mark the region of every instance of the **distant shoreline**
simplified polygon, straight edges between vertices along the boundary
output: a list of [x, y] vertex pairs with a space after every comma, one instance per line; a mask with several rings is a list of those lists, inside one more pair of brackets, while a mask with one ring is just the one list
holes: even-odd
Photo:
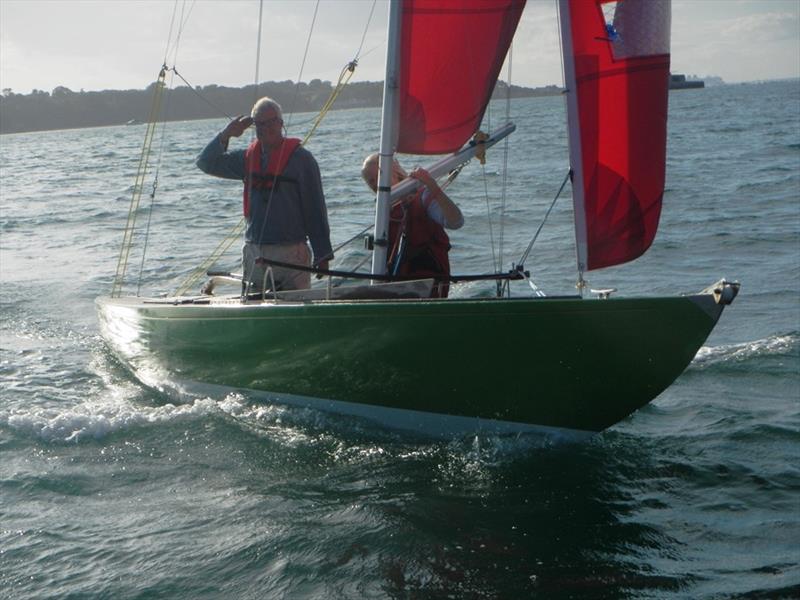
[[[0, 134], [84, 128], [144, 123], [148, 122], [156, 82], [142, 90], [114, 90], [75, 92], [63, 86], [56, 87], [52, 93], [35, 89], [29, 94], [16, 94], [7, 88], [0, 97]], [[161, 105], [165, 108], [158, 120], [179, 121], [219, 118], [240, 114], [252, 105], [254, 97], [271, 96], [281, 104], [286, 112], [314, 112], [320, 110], [331, 94], [333, 87], [328, 81], [313, 80], [308, 83], [295, 84], [291, 81], [265, 83], [237, 88], [213, 85], [192, 87], [184, 86], [165, 90]], [[382, 101], [383, 82], [356, 82], [345, 86], [334, 105], [334, 109], [345, 109], [379, 107]], [[555, 85], [533, 88], [511, 85], [511, 98], [550, 96], [561, 94], [561, 88]], [[503, 82], [497, 82], [494, 97], [506, 98], [509, 87]]]
[[[114, 90], [75, 92], [65, 87], [57, 87], [51, 92], [34, 90], [29, 94], [17, 94], [6, 88], [0, 96], [0, 134], [5, 134], [74, 129], [147, 123], [155, 84], [143, 90]], [[163, 104], [170, 111], [162, 113], [159, 120], [175, 122], [216, 118], [225, 119], [226, 115], [237, 115], [247, 110], [255, 98], [267, 95], [277, 99], [287, 113], [317, 112], [328, 98], [332, 89], [331, 82], [314, 80], [308, 83], [296, 84], [292, 81], [260, 83], [257, 91], [253, 85], [236, 88], [213, 85], [191, 88], [184, 86], [165, 91]], [[382, 101], [383, 81], [352, 83], [345, 87], [334, 105], [333, 110], [380, 107]], [[511, 99], [560, 95], [563, 89], [555, 85], [533, 88], [511, 85]], [[756, 85], [787, 82], [800, 82], [800, 78], [788, 78], [730, 83], [723, 82], [719, 77], [706, 76], [706, 88], [721, 85]], [[492, 99], [505, 99], [509, 90], [504, 82], [498, 82]]]

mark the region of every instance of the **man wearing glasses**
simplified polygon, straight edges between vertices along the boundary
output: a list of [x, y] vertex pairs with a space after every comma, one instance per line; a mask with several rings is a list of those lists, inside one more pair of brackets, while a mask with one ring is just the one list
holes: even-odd
[[[243, 210], [246, 221], [245, 241], [243, 249], [243, 282], [254, 292], [271, 289], [273, 278], [276, 290], [310, 289], [310, 272], [272, 266], [271, 278], [267, 273], [269, 266], [259, 259], [265, 259], [305, 266], [313, 265], [326, 270], [333, 255], [331, 246], [327, 212], [318, 164], [311, 153], [300, 145], [300, 139], [284, 137], [281, 105], [265, 96], [255, 103], [250, 116], [237, 116], [206, 146], [197, 159], [197, 166], [205, 173], [219, 177], [244, 181]], [[227, 151], [230, 138], [239, 136], [254, 123], [257, 137], [246, 149]]]

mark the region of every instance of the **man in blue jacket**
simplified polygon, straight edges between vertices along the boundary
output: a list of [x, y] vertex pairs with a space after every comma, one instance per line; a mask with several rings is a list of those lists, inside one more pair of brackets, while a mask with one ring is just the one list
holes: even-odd
[[[267, 259], [306, 266], [313, 265], [326, 270], [333, 256], [325, 201], [318, 164], [311, 153], [300, 145], [300, 139], [284, 137], [281, 106], [271, 98], [265, 97], [254, 104], [250, 117], [240, 116], [235, 118], [206, 146], [197, 159], [197, 166], [204, 172], [215, 176], [244, 181], [243, 209], [246, 220], [245, 242], [243, 249], [243, 276], [245, 282], [252, 282], [252, 290], [261, 291], [263, 287], [271, 288], [271, 280], [266, 274], [268, 266], [258, 259]], [[310, 273], [292, 269], [271, 267], [277, 290], [310, 289]], [[228, 151], [229, 138], [240, 136], [253, 123], [256, 128], [256, 138], [247, 149]]]

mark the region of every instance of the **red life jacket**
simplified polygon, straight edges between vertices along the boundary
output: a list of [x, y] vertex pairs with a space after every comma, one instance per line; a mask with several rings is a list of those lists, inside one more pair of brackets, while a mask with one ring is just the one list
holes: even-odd
[[302, 140], [295, 138], [284, 138], [279, 146], [270, 150], [269, 156], [266, 168], [261, 169], [262, 147], [260, 140], [256, 140], [245, 150], [245, 174], [243, 196], [243, 210], [245, 218], [249, 216], [250, 198], [249, 199], [250, 189], [263, 189], [270, 190], [276, 187], [281, 181], [297, 183], [295, 179], [281, 176], [291, 156], [300, 144]]
[[[451, 247], [449, 237], [442, 226], [430, 218], [422, 201], [422, 189], [416, 195], [401, 200], [393, 206], [390, 214], [389, 241], [390, 252], [387, 265], [388, 273], [406, 277], [434, 278], [441, 281], [433, 290], [432, 297], [447, 297], [449, 286], [447, 282], [450, 275], [450, 269], [448, 253]], [[395, 264], [399, 256], [400, 263], [395, 270]]]

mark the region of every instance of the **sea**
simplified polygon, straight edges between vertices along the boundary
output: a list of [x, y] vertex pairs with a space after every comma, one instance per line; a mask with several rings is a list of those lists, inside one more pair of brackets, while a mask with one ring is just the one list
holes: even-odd
[[[686, 371], [650, 405], [583, 443], [544, 443], [533, 435], [474, 435], [447, 439], [418, 438], [364, 421], [237, 394], [175, 399], [142, 384], [114, 357], [100, 337], [94, 301], [111, 290], [134, 189], [146, 124], [0, 136], [0, 598], [9, 600], [260, 599], [798, 598], [800, 593], [800, 79], [671, 92], [667, 184], [659, 231], [649, 252], [628, 264], [585, 274], [591, 288], [617, 288], [619, 296], [673, 295], [699, 291], [721, 278], [741, 281], [741, 291]], [[517, 265], [535, 237], [524, 265], [540, 290], [549, 295], [574, 294], [577, 277], [569, 186], [557, 195], [569, 167], [562, 96], [492, 102], [484, 126], [488, 131], [511, 119], [517, 132], [488, 152], [486, 164], [469, 163], [447, 190], [465, 214], [466, 226], [451, 234], [454, 273], [484, 273]], [[241, 185], [201, 174], [194, 158], [228, 119], [174, 122], [156, 127], [123, 293], [146, 295], [170, 294], [227, 235], [241, 217]], [[320, 163], [334, 245], [356, 238], [336, 251], [336, 269], [367, 268], [361, 232], [373, 222], [373, 199], [360, 179], [360, 161], [380, 144], [378, 109], [332, 110], [307, 145]], [[455, 287], [452, 295], [471, 298], [496, 294], [492, 282]], [[286, 115], [289, 135], [304, 136], [314, 114]], [[236, 271], [241, 247], [237, 240], [214, 268]], [[538, 388], [520, 356], [520, 395]], [[433, 332], [422, 352], [447, 352], [449, 342]], [[403, 157], [405, 167], [430, 164], [426, 157]], [[516, 296], [535, 293], [524, 282], [511, 289]]]

